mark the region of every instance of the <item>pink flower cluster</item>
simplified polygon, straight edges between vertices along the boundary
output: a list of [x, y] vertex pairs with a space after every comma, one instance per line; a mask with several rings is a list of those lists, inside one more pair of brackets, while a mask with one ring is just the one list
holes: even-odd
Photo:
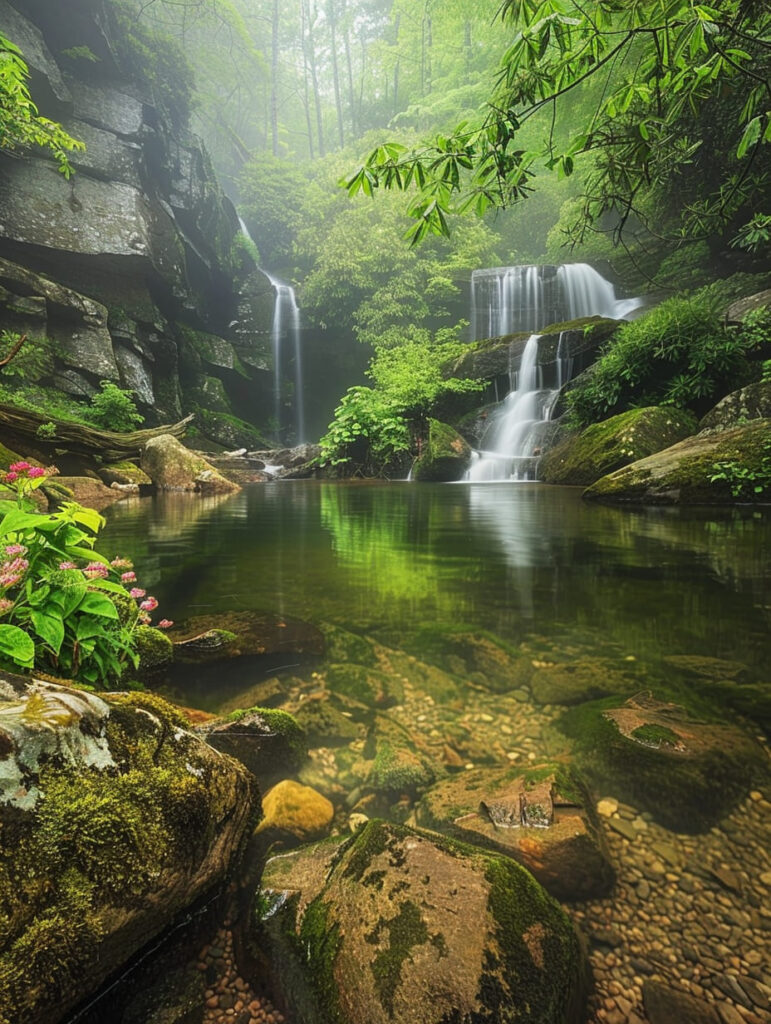
[[16, 585], [23, 579], [24, 574], [29, 567], [29, 562], [25, 558], [19, 557], [11, 559], [6, 559], [0, 566], [0, 588], [7, 589]]
[[96, 562], [91, 562], [82, 570], [87, 579], [106, 579], [109, 575], [109, 568], [102, 563]]
[[19, 461], [10, 465], [8, 472], [4, 476], [5, 482], [12, 483], [25, 476], [30, 480], [42, 478], [49, 474], [50, 471], [40, 467], [32, 466], [28, 461]]
[[6, 598], [0, 598], [0, 615], [4, 614], [8, 611], [14, 607], [14, 602]]

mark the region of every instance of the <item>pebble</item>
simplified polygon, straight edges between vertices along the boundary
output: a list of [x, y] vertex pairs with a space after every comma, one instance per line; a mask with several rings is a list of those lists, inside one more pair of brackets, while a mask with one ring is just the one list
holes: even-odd
[[618, 801], [612, 798], [604, 798], [599, 800], [596, 806], [597, 811], [602, 817], [610, 818], [618, 809]]

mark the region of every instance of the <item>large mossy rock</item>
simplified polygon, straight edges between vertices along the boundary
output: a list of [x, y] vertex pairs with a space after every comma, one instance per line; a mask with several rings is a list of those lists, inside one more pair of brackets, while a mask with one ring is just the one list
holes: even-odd
[[[539, 366], [556, 365], [558, 349], [562, 340], [562, 355], [572, 360], [579, 367], [590, 360], [593, 354], [620, 326], [620, 321], [594, 316], [552, 325], [544, 325], [538, 347], [537, 361]], [[485, 339], [474, 342], [452, 366], [447, 368], [448, 375], [467, 378], [493, 380], [498, 377], [508, 377], [511, 366], [517, 366], [530, 335], [527, 331], [501, 337]]]
[[334, 806], [326, 797], [312, 788], [289, 779], [277, 783], [263, 796], [263, 818], [257, 829], [257, 833], [267, 833], [272, 840], [278, 839], [283, 841], [306, 842], [321, 839], [329, 833], [334, 817]]
[[402, 681], [396, 676], [378, 669], [351, 663], [341, 664], [333, 663], [326, 666], [325, 675], [327, 686], [332, 692], [342, 694], [362, 703], [371, 708], [384, 709], [400, 704], [404, 698], [404, 687]]
[[421, 455], [413, 465], [412, 475], [414, 480], [425, 482], [450, 482], [460, 480], [467, 469], [471, 455], [471, 449], [467, 441], [452, 427], [435, 419], [430, 419], [428, 433]]
[[217, 750], [229, 755], [244, 764], [262, 783], [297, 771], [306, 759], [308, 750], [307, 737], [292, 715], [282, 710], [256, 707], [249, 709], [235, 710], [224, 719], [215, 719], [196, 727], [196, 733]]
[[506, 692], [527, 685], [533, 672], [533, 666], [530, 657], [492, 632], [478, 629], [471, 625], [439, 623], [431, 623], [421, 627], [413, 634], [405, 639], [406, 648], [419, 658], [432, 662], [462, 681], [469, 681], [496, 692]]
[[166, 927], [191, 903], [225, 881], [256, 818], [259, 800], [254, 779], [240, 764], [217, 753], [187, 729], [179, 711], [156, 696], [141, 693], [98, 696], [49, 682], [2, 673], [0, 681], [0, 897], [3, 927], [0, 936], [0, 1020], [21, 1024], [54, 1024]]
[[726, 396], [702, 418], [699, 425], [700, 429], [723, 430], [738, 426], [755, 419], [764, 418], [771, 419], [771, 381], [759, 381], [733, 392]]
[[193, 616], [179, 622], [171, 635], [175, 651], [175, 660], [182, 663], [204, 664], [233, 658], [280, 654], [320, 655], [324, 649], [324, 636], [316, 627], [304, 620], [269, 612], [249, 611], [228, 611], [209, 615]]
[[[762, 479], [768, 479], [768, 463], [771, 456], [771, 419], [757, 419], [745, 425], [714, 433], [701, 433], [600, 479], [584, 492], [585, 498], [616, 503], [649, 504], [722, 504], [738, 501], [768, 501], [768, 487], [756, 494], [753, 486], [746, 486], [738, 497], [733, 494], [731, 480], [738, 476]], [[728, 464], [730, 468], [725, 479], [712, 480], [718, 471], [717, 463]]]
[[575, 771], [563, 765], [549, 763], [529, 768], [524, 774], [521, 768], [471, 770], [441, 782], [426, 793], [416, 809], [416, 821], [420, 825], [509, 856], [527, 868], [550, 893], [561, 900], [582, 900], [607, 894], [614, 881], [614, 873], [607, 856], [588, 792]]
[[694, 433], [695, 422], [689, 413], [672, 408], [650, 407], [625, 412], [573, 434], [544, 454], [539, 463], [539, 478], [548, 483], [588, 486], [603, 476], [633, 462], [669, 447]]
[[567, 711], [556, 724], [574, 740], [577, 763], [591, 783], [651, 814], [663, 826], [678, 832], [703, 832], [722, 819], [748, 793], [753, 783], [768, 775], [767, 759], [758, 744], [737, 726], [722, 723], [717, 716], [696, 715], [680, 705], [659, 700], [645, 690], [624, 701], [614, 698], [585, 704]]
[[584, 1019], [584, 960], [574, 930], [560, 907], [526, 871], [509, 859], [403, 827], [372, 820], [347, 842], [329, 841], [268, 862], [263, 879], [262, 905], [268, 908], [257, 937], [273, 968], [276, 981], [297, 1024], [471, 1024], [486, 1021], [508, 1024], [525, 1021], [576, 1024]]
[[226, 479], [200, 455], [184, 447], [176, 438], [169, 434], [163, 434], [148, 441], [142, 453], [141, 468], [151, 479], [157, 489], [163, 491], [180, 491], [195, 492], [206, 495], [226, 494], [240, 490], [238, 485]]

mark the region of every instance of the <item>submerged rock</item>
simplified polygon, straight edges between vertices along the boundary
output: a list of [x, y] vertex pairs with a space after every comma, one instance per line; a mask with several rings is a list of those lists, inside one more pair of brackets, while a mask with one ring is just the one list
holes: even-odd
[[0, 1018], [19, 1024], [46, 1024], [59, 1019], [169, 924], [177, 914], [226, 878], [259, 807], [255, 781], [240, 764], [219, 754], [186, 729], [183, 715], [158, 697], [142, 693], [98, 696], [40, 680], [3, 674], [0, 683], [0, 828], [3, 867], [0, 877], [3, 932], [0, 942]]
[[[612, 502], [642, 504], [715, 504], [741, 501], [767, 501], [770, 493], [767, 484], [757, 493], [754, 488], [755, 483], [767, 479], [767, 464], [771, 451], [771, 419], [756, 419], [747, 424], [718, 432], [698, 434], [600, 479], [584, 492], [585, 498]], [[720, 464], [727, 468], [720, 479], [711, 479], [720, 473]], [[740, 488], [740, 494], [733, 494], [737, 483]], [[741, 481], [750, 481], [746, 488]]]
[[268, 861], [263, 879], [262, 904], [265, 910], [257, 938], [272, 966], [276, 980], [295, 1019], [310, 1024], [442, 1024], [493, 1020], [502, 1024], [531, 1020], [576, 1024], [584, 1019], [584, 959], [571, 924], [559, 907], [527, 872], [509, 859], [403, 827], [368, 821], [347, 841], [330, 841]]
[[175, 660], [182, 662], [203, 663], [238, 657], [282, 653], [322, 654], [324, 647], [324, 637], [316, 627], [300, 619], [268, 612], [236, 611], [187, 618], [178, 624], [171, 635], [175, 650]]
[[502, 693], [527, 685], [533, 672], [531, 659], [493, 633], [468, 626], [436, 623], [424, 626], [408, 641], [409, 649], [419, 657], [433, 662], [463, 681], [471, 681], [480, 686]]
[[593, 425], [567, 438], [543, 455], [538, 466], [539, 478], [547, 483], [588, 486], [607, 474], [670, 446], [693, 433], [696, 425], [692, 415], [674, 408], [650, 407], [625, 412]]
[[526, 867], [551, 894], [562, 900], [583, 900], [607, 894], [613, 884], [614, 876], [586, 788], [573, 770], [563, 765], [545, 764], [523, 771], [519, 767], [506, 770], [480, 769], [465, 772], [437, 784], [424, 795], [416, 810], [417, 824], [507, 855]]
[[404, 688], [400, 679], [392, 674], [383, 672], [378, 669], [351, 663], [345, 664], [331, 664], [326, 667], [325, 674], [327, 685], [334, 692], [346, 695], [372, 708], [384, 709], [401, 703], [404, 698]]
[[633, 671], [626, 663], [615, 664], [607, 658], [575, 661], [563, 664], [543, 665], [533, 671], [530, 686], [534, 702], [541, 705], [548, 704], [573, 705], [615, 694], [627, 694], [639, 689], [640, 684]]
[[299, 842], [306, 842], [322, 838], [328, 834], [334, 818], [334, 806], [327, 798], [312, 788], [288, 779], [275, 784], [263, 797], [263, 818], [257, 830], [258, 833], [268, 832], [272, 838], [279, 838], [285, 840], [289, 837]]
[[428, 435], [421, 454], [413, 466], [412, 476], [414, 480], [426, 482], [448, 482], [461, 480], [468, 466], [471, 454], [471, 449], [467, 441], [452, 427], [435, 419], [428, 419]]
[[149, 439], [142, 453], [141, 468], [151, 479], [158, 490], [195, 492], [206, 495], [226, 494], [240, 490], [238, 485], [228, 480], [216, 470], [200, 455], [186, 448], [170, 433]]
[[225, 720], [217, 719], [204, 723], [196, 728], [196, 732], [214, 748], [235, 758], [243, 764], [263, 783], [268, 779], [295, 772], [300, 768], [307, 756], [307, 737], [291, 714], [281, 710], [264, 708], [253, 708], [246, 710], [237, 710], [229, 714]]
[[748, 793], [754, 781], [767, 775], [768, 766], [761, 748], [738, 727], [695, 715], [680, 705], [659, 700], [646, 690], [622, 702], [615, 698], [584, 704], [565, 713], [557, 725], [574, 740], [579, 766], [599, 788], [610, 789], [618, 797], [649, 813], [664, 827], [680, 832], [703, 832], [723, 818]]

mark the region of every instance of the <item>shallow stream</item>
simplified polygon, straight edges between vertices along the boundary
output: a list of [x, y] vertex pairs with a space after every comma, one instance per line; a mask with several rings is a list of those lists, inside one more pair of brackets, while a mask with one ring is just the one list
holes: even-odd
[[[454, 631], [500, 638], [529, 670], [511, 689], [485, 686], [484, 673], [475, 672], [448, 705], [405, 679], [405, 699], [389, 712], [406, 727], [422, 731], [426, 743], [461, 758], [452, 771], [485, 764], [524, 764], [569, 756], [569, 745], [555, 724], [577, 702], [576, 691], [537, 700], [535, 679], [543, 668], [582, 665], [599, 686], [592, 699], [614, 692], [612, 679], [627, 676], [627, 694], [647, 689], [685, 695], [717, 722], [735, 725], [760, 744], [768, 724], [771, 603], [771, 510], [754, 508], [618, 509], [583, 503], [578, 489], [531, 484], [430, 485], [282, 482], [251, 487], [228, 499], [203, 500], [178, 496], [122, 502], [109, 509], [100, 549], [133, 558], [141, 585], [160, 600], [159, 614], [175, 620], [238, 611], [269, 612], [318, 624], [330, 623], [463, 677], [463, 658], [449, 658], [436, 639]], [[617, 881], [611, 896], [572, 904], [570, 911], [589, 935], [596, 985], [590, 1019], [613, 1024], [644, 1019], [641, 994], [644, 980], [657, 977], [721, 1009], [723, 1021], [769, 1020], [762, 983], [771, 920], [768, 795], [758, 783], [708, 826], [679, 828], [631, 799], [621, 780], [607, 778], [594, 791]], [[238, 695], [269, 675], [293, 676], [292, 700], [304, 700], [303, 686], [316, 687], [323, 664], [308, 657], [284, 655], [221, 664], [216, 673], [188, 670], [175, 678], [173, 697], [208, 711], [238, 706]], [[326, 750], [313, 752], [313, 772], [345, 810], [347, 784], [334, 778], [344, 760]], [[411, 807], [394, 808], [403, 819]]]

